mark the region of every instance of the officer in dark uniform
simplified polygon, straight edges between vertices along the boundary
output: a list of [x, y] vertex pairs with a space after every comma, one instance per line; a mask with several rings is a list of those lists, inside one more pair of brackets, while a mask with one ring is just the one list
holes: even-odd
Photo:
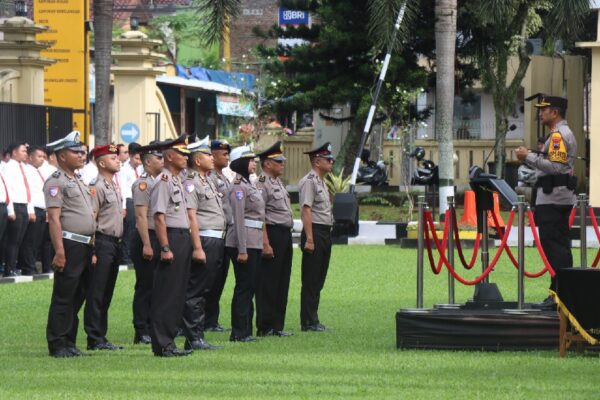
[[330, 260], [332, 243], [331, 238], [331, 231], [333, 223], [333, 218], [329, 192], [323, 180], [324, 176], [332, 170], [333, 160], [331, 144], [328, 142], [321, 146], [304, 153], [309, 155], [312, 169], [300, 182], [299, 189], [299, 199], [303, 229], [301, 234], [302, 264], [301, 311], [300, 319], [302, 331], [323, 331], [328, 329], [319, 322], [318, 311], [320, 299], [320, 293], [324, 286]]
[[189, 229], [189, 223], [183, 185], [179, 174], [187, 167], [187, 160], [189, 152], [187, 148], [187, 135], [183, 135], [176, 140], [165, 143], [163, 155], [164, 167], [160, 175], [156, 178], [156, 182], [151, 194], [150, 207], [150, 214], [153, 215], [158, 245], [153, 251], [160, 259], [155, 271], [151, 305], [151, 326], [152, 350], [156, 356], [167, 357], [184, 356], [190, 354], [190, 351], [177, 349], [175, 339], [178, 327], [181, 322], [188, 277], [192, 254], [192, 247]]
[[289, 194], [279, 178], [283, 174], [285, 158], [281, 148], [281, 141], [277, 141], [272, 147], [256, 155], [260, 158], [262, 172], [258, 178], [257, 187], [261, 192], [265, 203], [265, 218], [266, 226], [263, 232], [263, 248], [261, 265], [259, 271], [259, 281], [256, 295], [257, 311], [257, 336], [278, 336], [283, 337], [292, 335], [283, 330], [285, 321], [293, 253], [291, 232], [293, 227], [293, 219]]
[[206, 341], [204, 336], [205, 324], [205, 312], [206, 298], [222, 265], [225, 248], [225, 242], [226, 224], [221, 195], [207, 175], [214, 167], [213, 159], [208, 139], [187, 145], [191, 155], [188, 161], [188, 171], [185, 183], [185, 190], [195, 257], [199, 262], [193, 261], [191, 266], [183, 317], [186, 349], [212, 350], [217, 348]]
[[90, 182], [90, 189], [98, 211], [94, 247], [94, 255], [92, 259], [92, 267], [88, 276], [88, 288], [84, 313], [84, 325], [87, 336], [87, 350], [117, 350], [122, 348], [111, 343], [106, 337], [108, 326], [108, 311], [112, 298], [117, 278], [121, 253], [121, 237], [123, 233], [123, 220], [121, 216], [122, 200], [120, 191], [114, 182], [113, 177], [120, 169], [120, 162], [117, 155], [117, 146], [111, 145], [96, 146], [92, 151], [100, 174]]
[[154, 272], [159, 259], [152, 249], [159, 248], [154, 228], [154, 217], [149, 213], [150, 195], [156, 178], [163, 168], [163, 159], [162, 154], [158, 149], [158, 144], [152, 143], [139, 148], [144, 171], [132, 186], [132, 195], [136, 225], [136, 229], [132, 236], [131, 248], [131, 255], [136, 275], [133, 302], [133, 323], [135, 331], [134, 344], [151, 344], [150, 329], [150, 316], [152, 289]]
[[72, 132], [64, 138], [47, 145], [55, 152], [59, 167], [44, 183], [44, 192], [47, 209], [50, 235], [54, 250], [52, 265], [55, 271], [54, 275], [53, 290], [48, 317], [47, 334], [48, 346], [50, 355], [59, 358], [80, 356], [84, 354], [75, 346], [78, 326], [78, 313], [86, 297], [87, 279], [92, 258], [92, 237], [95, 231], [97, 210], [93, 200], [93, 193], [77, 176], [75, 171], [83, 167], [86, 154], [80, 142], [79, 132]]
[[[210, 145], [214, 163], [214, 169], [209, 172], [208, 176], [212, 181], [218, 191], [221, 195], [226, 221], [231, 221], [231, 210], [228, 198], [228, 193], [231, 186], [231, 182], [223, 173], [223, 169], [229, 166], [229, 156], [232, 148], [226, 140], [212, 140]], [[213, 284], [207, 297], [206, 302], [205, 330], [216, 332], [224, 332], [230, 330], [219, 325], [219, 317], [220, 309], [219, 304], [226, 281], [229, 269], [230, 260], [226, 251], [221, 266], [218, 271]]]
[[249, 181], [249, 175], [256, 172], [255, 154], [246, 146], [236, 148], [232, 151], [230, 168], [237, 174], [229, 193], [229, 202], [231, 206], [233, 218], [228, 227], [226, 242], [226, 249], [233, 263], [236, 280], [231, 308], [232, 328], [230, 340], [240, 342], [249, 342], [257, 340], [252, 334], [253, 304], [253, 298], [255, 293], [257, 273], [260, 263], [263, 244], [263, 230], [265, 210], [264, 200], [258, 189]]
[[[576, 201], [575, 191], [576, 183], [573, 167], [574, 161], [577, 154], [577, 144], [573, 133], [564, 119], [567, 107], [567, 99], [560, 97], [542, 95], [535, 106], [539, 109], [539, 117], [541, 121], [550, 131], [543, 148], [543, 154], [536, 154], [521, 146], [515, 150], [518, 159], [536, 171], [537, 179], [536, 183], [537, 193], [535, 208], [535, 220], [539, 229], [540, 241], [551, 266], [555, 269], [572, 267], [573, 263], [568, 223], [571, 210]], [[554, 307], [553, 298], [549, 297], [537, 306], [543, 308]], [[550, 289], [556, 292], [556, 279], [552, 277]]]

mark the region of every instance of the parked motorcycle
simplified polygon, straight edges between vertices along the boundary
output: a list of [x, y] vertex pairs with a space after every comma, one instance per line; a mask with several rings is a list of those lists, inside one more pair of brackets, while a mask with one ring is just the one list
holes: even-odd
[[424, 159], [425, 151], [423, 147], [416, 147], [409, 155], [410, 158], [415, 158], [417, 162], [417, 167], [411, 179], [411, 185], [423, 185], [427, 186], [432, 185], [438, 185], [439, 183], [438, 166], [433, 161]]
[[358, 168], [357, 183], [362, 183], [374, 186], [382, 186], [387, 184], [388, 173], [385, 161], [381, 160], [376, 162], [370, 159], [370, 150], [364, 149], [361, 155], [361, 159], [364, 165]]

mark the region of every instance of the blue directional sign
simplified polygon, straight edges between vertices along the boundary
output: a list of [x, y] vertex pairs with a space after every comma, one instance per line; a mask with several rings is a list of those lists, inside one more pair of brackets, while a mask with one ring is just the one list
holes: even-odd
[[309, 12], [301, 10], [290, 10], [283, 8], [279, 8], [279, 26], [286, 25], [300, 25], [298, 24], [309, 25]]
[[133, 123], [129, 122], [122, 125], [120, 129], [120, 135], [124, 143], [130, 143], [134, 142], [138, 140], [140, 136], [140, 130], [138, 126]]

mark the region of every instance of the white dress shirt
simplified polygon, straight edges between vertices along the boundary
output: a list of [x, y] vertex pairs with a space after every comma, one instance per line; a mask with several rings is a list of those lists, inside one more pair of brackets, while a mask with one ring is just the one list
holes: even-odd
[[[6, 183], [11, 203], [20, 204], [26, 204], [28, 214], [34, 214], [34, 207], [32, 202], [28, 200], [27, 190], [23, 173], [21, 169], [21, 164], [23, 167], [23, 171], [25, 171], [26, 164], [17, 161], [12, 159], [6, 163], [3, 169], [3, 173]], [[24, 177], [27, 177], [27, 185], [32, 186], [26, 172]], [[31, 187], [29, 187], [29, 192], [31, 195]], [[14, 215], [14, 210], [10, 215]]]
[[129, 161], [123, 164], [118, 174], [118, 181], [120, 188], [123, 200], [123, 208], [126, 208], [126, 199], [132, 199], [132, 185], [139, 177], [143, 173], [143, 169], [142, 165], [141, 165], [134, 169]]
[[79, 171], [81, 178], [86, 185], [90, 185], [89, 184], [92, 180], [98, 176], [98, 171], [97, 167], [94, 162], [89, 162]]
[[47, 161], [44, 161], [43, 163], [38, 169], [41, 173], [44, 180], [47, 180], [57, 169], [56, 167], [51, 164]]
[[28, 164], [24, 166], [26, 172], [31, 194], [31, 202], [35, 208], [46, 209], [45, 200], [43, 190], [45, 179], [40, 170]]
[[[0, 174], [0, 203], [6, 203], [7, 197], [7, 191], [6, 178], [5, 180], [4, 175], [1, 171]], [[8, 200], [7, 209], [8, 215], [14, 215], [14, 209], [12, 203], [12, 201], [9, 197]]]

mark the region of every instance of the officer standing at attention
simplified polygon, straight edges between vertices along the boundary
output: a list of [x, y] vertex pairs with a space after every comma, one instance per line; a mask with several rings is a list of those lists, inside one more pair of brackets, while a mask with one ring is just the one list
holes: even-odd
[[265, 206], [263, 198], [258, 189], [249, 181], [249, 175], [256, 172], [255, 154], [245, 145], [232, 150], [230, 168], [237, 174], [228, 195], [233, 217], [229, 223], [226, 240], [226, 250], [233, 263], [236, 282], [233, 295], [231, 309], [232, 329], [229, 341], [246, 342], [257, 340], [252, 334], [252, 321], [254, 312], [253, 301], [263, 245], [263, 227], [265, 215]]
[[[543, 148], [543, 154], [536, 154], [521, 146], [515, 150], [518, 159], [536, 171], [537, 179], [536, 183], [537, 193], [535, 208], [535, 220], [539, 229], [540, 241], [550, 264], [555, 269], [572, 267], [573, 263], [568, 223], [571, 210], [576, 201], [575, 191], [576, 187], [576, 178], [573, 174], [573, 166], [577, 150], [577, 144], [573, 133], [564, 119], [567, 107], [567, 98], [541, 95], [539, 102], [536, 106], [539, 110], [539, 117], [541, 122], [551, 130]], [[541, 303], [536, 306], [539, 308], [551, 308], [555, 306], [552, 298], [548, 297]], [[551, 278], [550, 290], [556, 291], [556, 278]]]
[[121, 216], [122, 199], [120, 191], [114, 182], [113, 177], [120, 169], [116, 145], [110, 144], [95, 147], [92, 151], [100, 174], [90, 182], [90, 189], [98, 210], [92, 266], [88, 275], [88, 288], [84, 313], [84, 325], [87, 336], [87, 350], [117, 350], [122, 348], [111, 343], [106, 337], [108, 326], [108, 311], [112, 298], [117, 278], [121, 253], [121, 239], [123, 232], [123, 220]]
[[218, 272], [222, 267], [225, 248], [225, 242], [226, 224], [221, 195], [207, 175], [214, 167], [213, 157], [209, 146], [208, 139], [188, 145], [190, 154], [188, 162], [188, 171], [185, 183], [187, 205], [190, 222], [192, 240], [195, 256], [191, 266], [183, 318], [184, 333], [186, 337], [185, 348], [193, 350], [210, 350], [219, 348], [206, 342], [204, 336], [206, 308], [206, 299]]
[[256, 155], [260, 158], [262, 172], [258, 178], [257, 187], [261, 191], [265, 204], [265, 218], [266, 226], [263, 232], [263, 248], [261, 264], [259, 271], [259, 281], [256, 295], [257, 309], [257, 336], [289, 336], [293, 334], [283, 331], [284, 327], [291, 271], [293, 251], [292, 246], [292, 237], [293, 219], [289, 194], [279, 178], [283, 174], [285, 158], [281, 148], [281, 140], [268, 149]]
[[[231, 209], [228, 198], [228, 194], [231, 183], [223, 173], [223, 169], [229, 166], [229, 156], [232, 148], [226, 140], [213, 140], [211, 143], [211, 150], [213, 157], [214, 165], [214, 169], [207, 174], [220, 194], [227, 225], [231, 219]], [[226, 252], [225, 252], [222, 264], [218, 271], [213, 284], [207, 297], [206, 303], [205, 330], [216, 332], [224, 332], [230, 330], [218, 324], [220, 309], [219, 304], [229, 270], [230, 259]]]
[[154, 217], [155, 230], [159, 247], [152, 250], [160, 259], [155, 271], [152, 294], [151, 315], [151, 327], [152, 349], [155, 356], [168, 357], [187, 356], [191, 351], [177, 349], [175, 339], [180, 322], [181, 323], [187, 285], [187, 281], [192, 255], [192, 245], [190, 235], [190, 228], [183, 186], [180, 177], [181, 172], [186, 168], [189, 151], [187, 149], [187, 135], [182, 135], [178, 139], [165, 143], [163, 155], [164, 167], [161, 173], [156, 179], [155, 185], [151, 192], [150, 207], [150, 214]]
[[132, 196], [135, 209], [136, 230], [133, 234], [130, 249], [136, 275], [133, 302], [133, 323], [135, 331], [134, 344], [151, 344], [150, 329], [151, 331], [150, 320], [151, 298], [154, 272], [159, 259], [152, 249], [159, 248], [154, 228], [154, 218], [149, 212], [150, 194], [154, 185], [156, 176], [160, 173], [163, 167], [163, 156], [158, 150], [160, 144], [152, 143], [139, 148], [144, 171], [132, 186]]
[[92, 237], [96, 228], [96, 210], [93, 198], [92, 191], [76, 176], [75, 171], [83, 166], [86, 154], [81, 145], [78, 132], [72, 132], [66, 137], [47, 145], [56, 153], [58, 168], [46, 181], [44, 185], [45, 200], [47, 209], [50, 235], [55, 254], [52, 263], [54, 270], [53, 292], [50, 304], [47, 329], [48, 348], [51, 356], [60, 358], [80, 356], [84, 354], [75, 346], [79, 320], [77, 316], [86, 296], [87, 280], [92, 257]]
[[328, 329], [321, 324], [318, 315], [318, 310], [320, 299], [320, 293], [324, 286], [331, 254], [331, 232], [333, 221], [329, 192], [323, 180], [324, 176], [332, 170], [333, 160], [331, 143], [327, 142], [322, 146], [304, 153], [309, 155], [312, 169], [307, 175], [300, 180], [299, 189], [299, 199], [303, 229], [301, 234], [302, 262], [301, 313], [300, 318], [302, 331], [324, 331]]

